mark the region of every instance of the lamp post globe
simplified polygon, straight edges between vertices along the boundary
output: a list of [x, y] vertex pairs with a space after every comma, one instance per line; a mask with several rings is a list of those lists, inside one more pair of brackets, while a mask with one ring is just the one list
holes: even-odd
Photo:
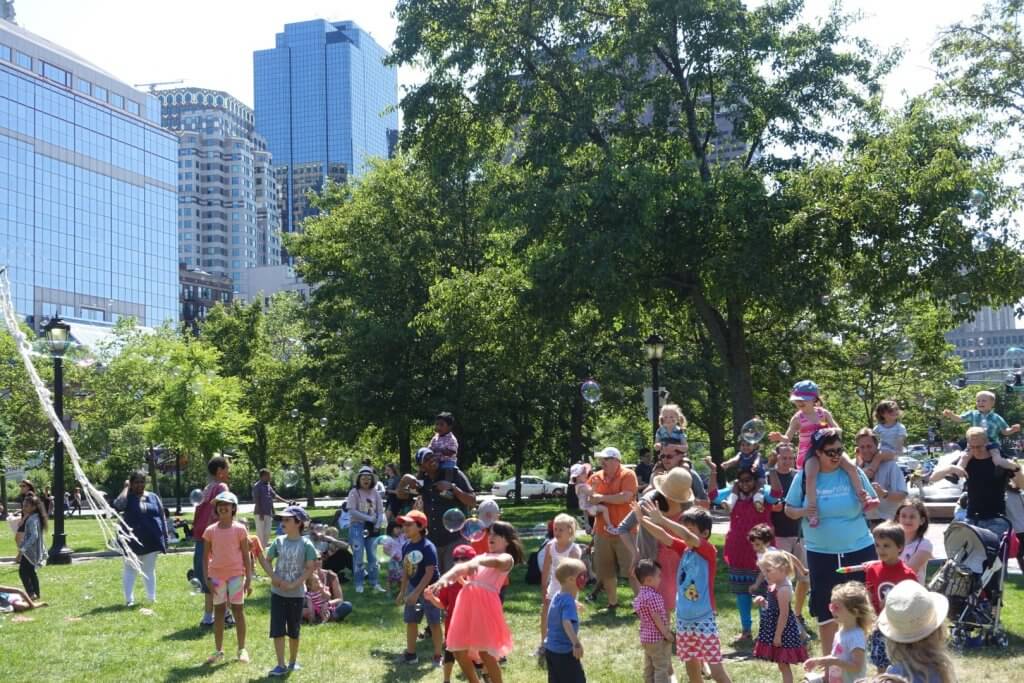
[[[64, 526], [64, 446], [59, 434], [55, 432], [53, 466], [53, 479], [52, 494], [54, 498], [53, 533], [53, 543], [49, 553], [48, 564], [67, 564], [71, 562], [72, 550], [67, 547]], [[70, 325], [55, 315], [42, 329], [53, 359], [54, 379], [53, 408], [62, 425], [64, 420], [63, 409], [63, 357], [71, 344]]]

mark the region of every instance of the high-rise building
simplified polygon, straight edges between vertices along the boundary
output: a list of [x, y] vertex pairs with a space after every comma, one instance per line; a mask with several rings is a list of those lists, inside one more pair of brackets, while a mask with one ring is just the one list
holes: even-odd
[[1014, 307], [1005, 306], [997, 309], [983, 308], [977, 312], [971, 320], [946, 333], [945, 337], [948, 342], [954, 345], [956, 354], [962, 359], [965, 370], [976, 378], [985, 379], [989, 377], [1000, 378], [1003, 372], [1019, 367], [1023, 358], [1021, 351], [1024, 346], [1024, 329], [1017, 328]]
[[388, 53], [373, 38], [354, 23], [314, 20], [286, 25], [283, 32], [277, 34], [274, 48], [254, 52], [254, 91], [256, 128], [265, 137], [275, 165], [282, 168], [277, 178], [284, 184], [282, 210], [284, 232], [296, 231], [301, 220], [312, 212], [306, 200], [306, 190], [319, 189], [327, 178], [341, 182], [362, 172], [368, 158], [387, 158], [391, 152], [398, 125], [397, 104], [397, 70], [383, 63]]
[[177, 257], [175, 224], [177, 151], [176, 137], [160, 127], [160, 104], [157, 98], [140, 92], [69, 51], [11, 23], [0, 21], [0, 168], [5, 169], [0, 184], [0, 265], [7, 265], [17, 312], [38, 328], [43, 318], [57, 314], [66, 319], [108, 324], [123, 316], [132, 316], [142, 325], [152, 326], [177, 319]]
[[200, 88], [176, 88], [160, 92], [163, 126], [177, 134], [179, 142], [177, 178], [178, 182], [178, 255], [183, 265], [239, 282], [243, 269], [280, 263], [280, 213], [277, 207], [277, 193], [265, 141], [255, 130], [253, 110], [225, 92]]

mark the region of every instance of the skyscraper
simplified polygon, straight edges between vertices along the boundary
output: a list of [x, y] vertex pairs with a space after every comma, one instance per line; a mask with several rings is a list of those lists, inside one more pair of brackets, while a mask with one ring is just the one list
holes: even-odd
[[145, 326], [177, 320], [177, 259], [175, 226], [177, 145], [174, 135], [160, 128], [160, 103], [156, 98], [140, 92], [65, 49], [9, 22], [0, 21], [0, 169], [0, 265], [7, 265], [17, 312], [38, 328], [43, 317], [58, 314], [65, 319], [110, 323], [122, 316], [132, 316]]
[[315, 20], [286, 25], [283, 32], [276, 35], [275, 48], [254, 52], [254, 88], [256, 129], [265, 137], [275, 166], [282, 169], [277, 177], [284, 183], [283, 231], [295, 231], [300, 220], [312, 212], [304, 197], [307, 189], [318, 189], [327, 177], [342, 183], [349, 176], [359, 176], [369, 157], [388, 158], [398, 126], [396, 69], [383, 63], [387, 53], [373, 38], [354, 23]]
[[277, 207], [276, 182], [270, 170], [270, 159], [265, 140], [255, 132], [253, 110], [227, 93], [201, 88], [176, 88], [160, 92], [163, 126], [177, 133], [179, 142], [178, 163], [178, 253], [182, 264], [211, 274], [229, 277], [237, 283], [243, 269], [280, 263], [280, 213]]

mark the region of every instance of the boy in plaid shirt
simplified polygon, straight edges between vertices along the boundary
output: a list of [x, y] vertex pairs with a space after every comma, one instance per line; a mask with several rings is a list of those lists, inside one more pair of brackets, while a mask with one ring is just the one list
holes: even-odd
[[640, 641], [644, 652], [643, 683], [669, 683], [673, 674], [671, 661], [672, 653], [673, 635], [668, 626], [668, 619], [664, 599], [658, 591], [661, 575], [661, 566], [655, 561], [643, 559], [636, 564], [635, 575], [641, 586], [633, 605], [640, 621]]

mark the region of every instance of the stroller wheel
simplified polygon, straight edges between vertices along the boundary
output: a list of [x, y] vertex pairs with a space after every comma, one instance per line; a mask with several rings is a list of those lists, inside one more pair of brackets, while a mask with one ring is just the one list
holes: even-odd
[[989, 639], [990, 644], [997, 647], [1003, 648], [1008, 647], [1009, 641], [1008, 635], [1002, 630], [995, 630], [992, 634]]
[[952, 646], [956, 649], [961, 650], [965, 648], [967, 639], [967, 633], [962, 627], [954, 627], [951, 636]]

